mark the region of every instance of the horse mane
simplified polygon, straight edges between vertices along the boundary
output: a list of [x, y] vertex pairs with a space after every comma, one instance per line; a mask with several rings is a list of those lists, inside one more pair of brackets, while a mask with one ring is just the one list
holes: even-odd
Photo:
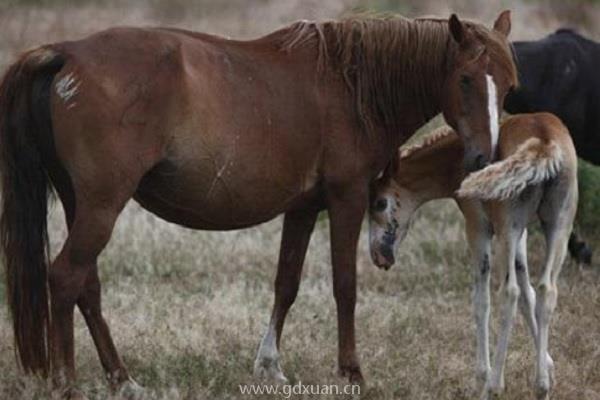
[[450, 127], [446, 125], [439, 127], [424, 136], [421, 141], [417, 143], [400, 149], [400, 160], [403, 160], [415, 155], [422, 150], [425, 150], [441, 141], [443, 139], [456, 135], [455, 131]]
[[[369, 132], [377, 125], [390, 132], [399, 132], [407, 97], [415, 100], [416, 110], [420, 113], [419, 117], [425, 122], [437, 114], [441, 108], [439, 102], [431, 99], [440, 99], [442, 87], [454, 59], [458, 47], [450, 36], [447, 19], [429, 18], [410, 19], [399, 16], [379, 16], [356, 16], [336, 21], [318, 22], [300, 21], [293, 24], [283, 31], [280, 42], [280, 49], [289, 52], [296, 48], [308, 45], [318, 45], [318, 69], [329, 69], [341, 74], [348, 88], [355, 98], [357, 113], [365, 129]], [[511, 52], [505, 40], [500, 35], [475, 22], [464, 21], [465, 25], [485, 44], [491, 57], [517, 82], [516, 69]]]
[[575, 28], [569, 27], [560, 27], [562, 28], [558, 28], [554, 33], [555, 34], [570, 34], [579, 35], [579, 33]]

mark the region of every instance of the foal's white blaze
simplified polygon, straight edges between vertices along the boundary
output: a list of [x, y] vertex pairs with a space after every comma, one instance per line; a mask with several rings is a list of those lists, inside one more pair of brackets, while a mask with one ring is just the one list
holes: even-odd
[[497, 101], [497, 93], [496, 86], [491, 75], [486, 74], [487, 87], [488, 99], [488, 107], [489, 121], [491, 137], [491, 158], [495, 157], [496, 149], [498, 141], [499, 131], [499, 121]]

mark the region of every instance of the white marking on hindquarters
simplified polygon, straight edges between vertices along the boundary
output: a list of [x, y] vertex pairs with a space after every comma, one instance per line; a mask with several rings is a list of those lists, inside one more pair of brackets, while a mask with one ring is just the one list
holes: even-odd
[[80, 86], [81, 82], [76, 80], [76, 78], [73, 73], [69, 73], [63, 77], [56, 83], [55, 88], [58, 95], [62, 99], [65, 104], [74, 96], [76, 95]]
[[497, 93], [496, 86], [491, 75], [486, 74], [487, 87], [488, 99], [488, 107], [489, 121], [491, 137], [491, 159], [495, 158], [496, 149], [498, 141], [499, 133], [499, 121], [497, 101]]

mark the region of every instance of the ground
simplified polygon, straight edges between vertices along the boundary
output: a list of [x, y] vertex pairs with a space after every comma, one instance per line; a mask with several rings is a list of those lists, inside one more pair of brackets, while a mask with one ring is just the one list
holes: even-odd
[[[194, 232], [158, 220], [132, 202], [119, 219], [113, 238], [100, 260], [104, 310], [117, 345], [134, 378], [147, 389], [148, 399], [242, 399], [238, 385], [254, 383], [252, 371], [256, 348], [268, 322], [273, 295], [272, 290], [282, 219], [248, 230], [225, 233]], [[359, 352], [366, 380], [361, 399], [476, 399], [474, 372], [474, 325], [472, 316], [469, 260], [460, 213], [451, 200], [427, 204], [419, 213], [403, 246], [396, 266], [387, 272], [379, 270], [369, 261], [365, 222], [359, 248], [358, 300], [356, 320]], [[233, 0], [225, 7], [220, 2], [198, 1], [188, 16], [184, 0], [169, 3], [154, 0], [145, 7], [132, 6], [123, 1], [94, 6], [87, 4], [60, 8], [51, 1], [35, 6], [2, 6], [0, 17], [4, 30], [0, 45], [2, 66], [7, 66], [16, 51], [44, 41], [75, 37], [112, 24], [169, 24], [245, 37], [262, 33], [294, 19], [334, 17], [358, 4], [383, 8], [399, 4], [392, 1], [363, 2], [338, 0], [326, 2], [253, 0], [252, 4]], [[327, 217], [321, 217], [312, 238], [299, 295], [287, 321], [281, 346], [283, 369], [292, 383], [317, 384], [345, 383], [336, 376], [337, 340], [335, 305], [332, 294]], [[556, 363], [556, 385], [553, 400], [599, 400], [600, 396], [600, 271], [598, 264], [582, 271], [568, 260], [560, 279], [558, 307], [551, 335], [550, 349]], [[439, 7], [440, 15], [455, 9], [490, 22], [502, 6], [514, 7], [516, 37], [538, 37], [558, 26], [560, 19], [537, 9], [535, 2], [504, 1], [487, 8], [474, 1], [460, 1]], [[50, 395], [46, 382], [23, 378], [16, 364], [7, 308], [0, 307], [0, 399], [46, 398]], [[534, 351], [523, 322], [518, 319], [507, 360], [506, 399], [533, 399]], [[77, 365], [82, 389], [93, 399], [105, 399], [109, 394], [91, 338], [79, 314], [76, 320]], [[530, 237], [530, 263], [535, 276], [542, 261], [544, 244], [535, 227]], [[53, 248], [56, 252], [64, 235], [60, 204], [55, 205], [50, 219]], [[422, 10], [403, 5], [401, 11], [429, 13], [438, 3], [428, 0]], [[494, 311], [498, 309], [498, 279], [494, 279]], [[600, 250], [600, 239], [590, 243]], [[494, 317], [492, 333], [498, 324]]]

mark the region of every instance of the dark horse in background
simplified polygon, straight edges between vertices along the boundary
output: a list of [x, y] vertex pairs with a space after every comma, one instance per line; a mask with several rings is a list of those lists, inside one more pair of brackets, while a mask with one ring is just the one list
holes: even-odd
[[[559, 29], [554, 33], [538, 41], [527, 41], [513, 42], [514, 50], [519, 76], [519, 87], [508, 94], [504, 106], [509, 113], [525, 113], [545, 111], [557, 115], [569, 129], [579, 157], [596, 165], [600, 165], [600, 77], [598, 70], [600, 63], [600, 44], [588, 39], [569, 29]], [[580, 262], [591, 264], [591, 249], [573, 233], [569, 241], [569, 249], [572, 256]]]
[[[101, 32], [82, 40], [46, 45], [24, 54], [7, 72], [0, 87], [0, 139], [3, 204], [0, 232], [7, 271], [8, 294], [18, 354], [24, 371], [50, 376], [69, 398], [84, 398], [75, 387], [73, 320], [75, 305], [81, 310], [113, 389], [121, 391], [134, 385], [117, 352], [101, 310], [101, 292], [96, 259], [109, 240], [117, 217], [131, 197], [161, 218], [193, 229], [228, 230], [256, 225], [285, 212], [271, 323], [259, 350], [254, 370], [261, 376], [281, 378], [278, 348], [284, 319], [297, 294], [304, 257], [318, 213], [326, 208], [330, 221], [334, 296], [337, 304], [340, 372], [352, 381], [362, 381], [355, 343], [354, 318], [356, 295], [356, 250], [363, 217], [368, 206], [370, 185], [397, 152], [397, 148], [429, 120], [441, 112], [465, 143], [464, 166], [472, 171], [491, 160], [497, 142], [498, 112], [509, 89], [517, 83], [516, 69], [509, 49], [510, 13], [503, 12], [491, 30], [475, 22], [463, 22], [453, 15], [450, 19], [358, 18], [321, 23], [299, 22], [257, 40], [238, 41], [205, 34], [166, 28], [118, 28]], [[64, 206], [69, 235], [59, 255], [48, 268], [46, 231], [47, 191], [52, 185]]]

